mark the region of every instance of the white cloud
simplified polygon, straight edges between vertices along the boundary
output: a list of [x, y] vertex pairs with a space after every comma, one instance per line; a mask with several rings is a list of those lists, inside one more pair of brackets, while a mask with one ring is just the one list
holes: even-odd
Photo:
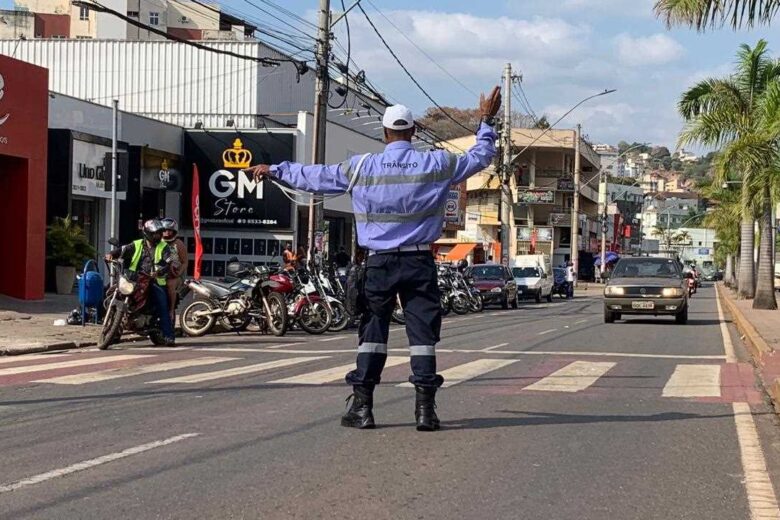
[[682, 57], [685, 49], [675, 40], [666, 34], [660, 33], [645, 37], [634, 38], [628, 34], [624, 33], [617, 36], [614, 41], [618, 58], [622, 64], [643, 67], [649, 65], [661, 65], [675, 61]]

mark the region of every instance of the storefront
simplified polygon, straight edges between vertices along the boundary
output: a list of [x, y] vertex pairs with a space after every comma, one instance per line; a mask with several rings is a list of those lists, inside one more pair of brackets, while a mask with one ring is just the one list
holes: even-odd
[[256, 183], [242, 170], [254, 164], [271, 164], [292, 160], [295, 141], [294, 133], [189, 131], [185, 135], [185, 162], [188, 166], [183, 172], [183, 191], [182, 222], [191, 229], [184, 232], [190, 254], [194, 253], [195, 245], [191, 230], [192, 221], [191, 206], [189, 202], [193, 187], [193, 164], [198, 166], [201, 232], [204, 254], [202, 264], [202, 275], [208, 277], [224, 276], [226, 262], [233, 257], [260, 265], [281, 262], [281, 252], [286, 242], [293, 240], [293, 204], [281, 190], [269, 182]]
[[22, 299], [42, 299], [44, 294], [47, 171], [46, 170], [48, 111], [48, 73], [45, 69], [0, 55], [0, 190], [3, 202], [0, 206], [0, 219], [3, 223], [4, 254], [0, 255], [0, 293]]
[[[56, 217], [69, 217], [83, 229], [89, 242], [98, 252], [108, 250], [108, 241], [111, 237], [110, 225], [111, 213], [111, 190], [109, 168], [111, 153], [111, 140], [93, 135], [69, 130], [49, 130], [49, 149], [47, 215], [49, 223]], [[117, 219], [121, 218], [119, 202], [126, 200], [128, 160], [126, 144], [121, 143], [118, 149], [119, 153], [118, 170], [121, 180], [117, 184]]]

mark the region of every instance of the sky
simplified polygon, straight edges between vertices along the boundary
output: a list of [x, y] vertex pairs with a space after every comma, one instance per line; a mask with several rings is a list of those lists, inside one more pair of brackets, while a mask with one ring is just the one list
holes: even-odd
[[[680, 93], [702, 78], [729, 74], [739, 43], [755, 44], [759, 38], [767, 38], [771, 50], [780, 49], [780, 38], [771, 39], [769, 28], [736, 31], [726, 28], [701, 34], [687, 28], [668, 29], [652, 14], [653, 0], [427, 0], [362, 0], [364, 8], [403, 62], [436, 102], [445, 106], [476, 107], [479, 93], [500, 83], [503, 67], [508, 61], [522, 78], [523, 88], [534, 112], [553, 121], [582, 99], [605, 89], [618, 89], [615, 93], [588, 101], [556, 126], [569, 129], [579, 122], [591, 142], [615, 144], [621, 140], [662, 144], [674, 150], [682, 122], [675, 109]], [[357, 8], [349, 14], [352, 57], [373, 84], [394, 102], [406, 104], [418, 115], [432, 105], [403, 72], [383, 46]], [[285, 15], [263, 0], [225, 0], [221, 3], [237, 14], [282, 28], [305, 42], [314, 28]], [[307, 20], [315, 23], [318, 0], [272, 0]], [[348, 44], [343, 20], [335, 28], [338, 43], [345, 48]], [[268, 12], [294, 24], [297, 30], [270, 16]], [[330, 0], [334, 11], [340, 10], [340, 0]], [[9, 8], [12, 0], [0, 0], [0, 8]], [[336, 54], [346, 54], [336, 45]]]

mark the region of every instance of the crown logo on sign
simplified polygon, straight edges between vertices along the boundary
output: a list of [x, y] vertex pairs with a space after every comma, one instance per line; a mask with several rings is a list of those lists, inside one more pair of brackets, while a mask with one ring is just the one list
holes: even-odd
[[247, 168], [250, 166], [252, 159], [252, 155], [250, 151], [243, 148], [243, 144], [240, 139], [236, 139], [233, 144], [233, 148], [225, 150], [222, 155], [224, 166], [226, 168]]

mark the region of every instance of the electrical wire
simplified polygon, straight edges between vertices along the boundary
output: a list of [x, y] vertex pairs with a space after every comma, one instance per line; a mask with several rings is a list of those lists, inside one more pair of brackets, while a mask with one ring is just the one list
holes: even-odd
[[298, 27], [266, 10], [250, 0], [244, 0], [244, 2], [274, 19], [288, 26], [294, 30], [297, 31], [305, 36], [312, 36]]
[[346, 28], [347, 40], [347, 48], [346, 71], [344, 72], [346, 93], [345, 93], [341, 102], [338, 106], [332, 106], [328, 101], [328, 105], [330, 108], [337, 109], [342, 108], [346, 103], [349, 96], [349, 64], [351, 57], [351, 36], [348, 16], [346, 13], [346, 9], [344, 0], [341, 0], [342, 11], [345, 11], [344, 18]]
[[418, 81], [410, 72], [389, 45], [371, 19], [363, 8], [362, 5], [358, 4], [358, 8], [359, 8], [374, 31], [388, 51], [410, 79], [427, 98], [450, 120], [470, 133], [472, 133], [473, 129], [467, 127], [448, 113], [442, 106], [435, 101], [432, 97], [422, 86]]

